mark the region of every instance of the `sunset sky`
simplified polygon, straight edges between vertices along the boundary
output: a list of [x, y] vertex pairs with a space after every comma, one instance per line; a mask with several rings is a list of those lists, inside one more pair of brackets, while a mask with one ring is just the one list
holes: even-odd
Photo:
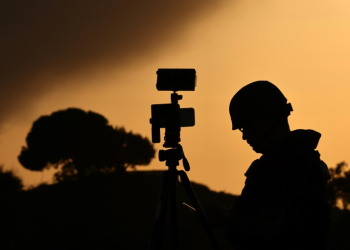
[[[277, 85], [292, 104], [294, 109], [289, 119], [292, 129], [314, 129], [322, 134], [318, 148], [324, 161], [331, 167], [342, 161], [350, 161], [350, 132], [347, 127], [350, 114], [350, 2], [346, 0], [306, 0], [302, 1], [282, 0], [209, 0], [145, 1], [139, 0], [117, 1], [108, 0], [94, 1], [49, 1], [38, 0], [29, 2], [9, 1], [0, 4], [0, 105], [0, 163], [21, 177], [27, 187], [51, 180], [53, 171], [33, 172], [24, 169], [16, 159], [19, 154], [34, 120], [58, 110], [75, 107], [96, 112], [106, 117], [111, 125], [124, 127], [151, 139], [151, 127], [149, 123], [151, 104], [170, 103], [170, 92], [158, 92], [155, 86], [157, 68], [195, 68], [197, 73], [197, 87], [195, 92], [180, 92], [183, 96], [180, 107], [194, 107], [196, 114], [196, 125], [191, 128], [183, 128], [181, 136], [183, 149], [192, 167], [187, 176], [193, 181], [207, 185], [214, 190], [239, 194], [244, 184], [244, 173], [254, 159], [260, 157], [241, 138], [241, 133], [231, 129], [228, 105], [233, 95], [244, 85], [257, 80], [267, 80]], [[149, 166], [136, 169], [165, 169], [164, 165], [155, 158]], [[162, 144], [155, 144], [156, 149], [162, 149]]]

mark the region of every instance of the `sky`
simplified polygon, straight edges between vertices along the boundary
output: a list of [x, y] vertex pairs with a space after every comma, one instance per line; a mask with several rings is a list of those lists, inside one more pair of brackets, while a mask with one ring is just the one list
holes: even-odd
[[[350, 90], [348, 68], [350, 61], [350, 3], [345, 0], [308, 0], [300, 1], [278, 0], [212, 0], [144, 1], [139, 0], [119, 1], [49, 1], [38, 0], [29, 2], [11, 1], [0, 3], [0, 88], [0, 163], [20, 176], [27, 187], [51, 180], [53, 171], [33, 172], [24, 169], [16, 160], [34, 121], [43, 115], [48, 115], [55, 111], [73, 107], [94, 111], [106, 117], [112, 126], [123, 126], [129, 131], [151, 138], [150, 105], [170, 102], [170, 92], [159, 92], [155, 89], [157, 68], [195, 68], [197, 73], [197, 86], [195, 92], [182, 92], [181, 107], [194, 107], [196, 114], [196, 126], [189, 128], [183, 128], [181, 134], [182, 145], [192, 168], [188, 173], [190, 180], [206, 185], [213, 190], [239, 194], [244, 185], [244, 174], [252, 161], [259, 157], [241, 137], [241, 132], [231, 130], [228, 106], [233, 95], [244, 85], [257, 80], [267, 80], [278, 86], [292, 105], [294, 110], [289, 119], [291, 129], [314, 129], [322, 134], [318, 148], [322, 159], [331, 167], [342, 161], [349, 161], [350, 139], [347, 124], [350, 115], [348, 94]], [[136, 168], [140, 170], [165, 170], [164, 164], [155, 158], [149, 166]], [[162, 144], [154, 144], [157, 150], [162, 148]]]

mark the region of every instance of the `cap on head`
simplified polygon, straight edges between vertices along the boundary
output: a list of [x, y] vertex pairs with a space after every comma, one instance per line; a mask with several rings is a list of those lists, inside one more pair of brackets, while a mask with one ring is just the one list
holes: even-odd
[[281, 91], [273, 84], [267, 81], [257, 81], [249, 84], [240, 89], [233, 97], [231, 100], [229, 110], [231, 117], [233, 130], [243, 127], [253, 121], [260, 120], [266, 117], [273, 118], [285, 118], [289, 116], [291, 111], [293, 111], [291, 104], [286, 102], [287, 100]]

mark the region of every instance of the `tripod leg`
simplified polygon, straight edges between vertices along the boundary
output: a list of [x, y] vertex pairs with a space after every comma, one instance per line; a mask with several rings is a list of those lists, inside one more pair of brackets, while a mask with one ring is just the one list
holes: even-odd
[[159, 198], [154, 222], [154, 226], [150, 243], [149, 250], [154, 250], [161, 249], [162, 237], [163, 230], [167, 205], [169, 193], [170, 191], [169, 183], [170, 176], [169, 171], [165, 171], [163, 177], [160, 195]]
[[178, 171], [175, 169], [171, 170], [169, 170], [170, 192], [170, 197], [171, 217], [171, 248], [172, 250], [176, 250], [177, 248], [177, 191], [176, 193], [177, 187]]
[[178, 171], [181, 181], [189, 197], [195, 208], [201, 222], [214, 248], [214, 249], [218, 250], [221, 248], [220, 247], [210, 226], [207, 221], [207, 219], [203, 209], [192, 187], [187, 175], [184, 171], [180, 170], [182, 171]]

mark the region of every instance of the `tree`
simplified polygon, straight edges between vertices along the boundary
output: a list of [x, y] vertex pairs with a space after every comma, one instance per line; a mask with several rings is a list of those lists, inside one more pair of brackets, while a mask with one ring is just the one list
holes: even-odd
[[19, 213], [19, 204], [21, 204], [22, 190], [23, 186], [22, 181], [13, 171], [9, 170], [4, 170], [4, 166], [0, 165], [0, 228], [0, 249], [10, 249], [8, 242], [18, 230], [18, 220], [17, 220]]
[[55, 112], [48, 116], [43, 116], [34, 122], [32, 127], [26, 138], [27, 147], [23, 147], [18, 159], [25, 168], [35, 171], [41, 171], [46, 168], [56, 167], [57, 168], [62, 167], [60, 171], [53, 177], [58, 181], [70, 178], [74, 179], [89, 175], [96, 172], [105, 172], [124, 171], [128, 168], [133, 168], [137, 165], [148, 165], [155, 154], [153, 146], [147, 138], [143, 138], [141, 135], [130, 132], [126, 132], [124, 128], [113, 127], [108, 124], [108, 120], [101, 115], [90, 111], [86, 112], [82, 110], [74, 108], [68, 109]]
[[3, 165], [0, 165], [0, 194], [2, 198], [2, 200], [4, 195], [9, 196], [11, 196], [16, 193], [22, 190], [23, 187], [22, 180], [13, 173], [13, 171], [9, 170], [4, 170]]
[[349, 209], [350, 201], [350, 170], [347, 170], [348, 166], [346, 162], [341, 162], [337, 164], [335, 168], [330, 168], [329, 170], [332, 178], [329, 182], [329, 202], [334, 206], [336, 205], [338, 201], [342, 201], [341, 202], [343, 206], [343, 209]]

